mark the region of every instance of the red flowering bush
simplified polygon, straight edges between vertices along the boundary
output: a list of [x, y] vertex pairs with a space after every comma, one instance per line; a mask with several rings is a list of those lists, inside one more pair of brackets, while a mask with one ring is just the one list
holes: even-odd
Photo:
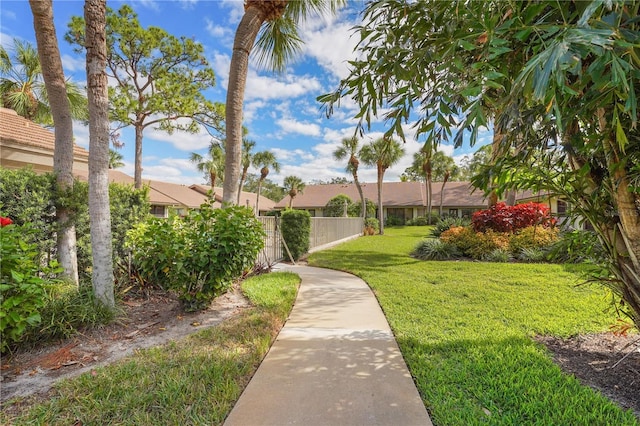
[[0, 216], [0, 227], [4, 227], [13, 224], [13, 221], [9, 218]]
[[551, 218], [549, 206], [541, 203], [525, 203], [512, 206], [507, 206], [504, 202], [500, 202], [488, 209], [479, 211], [473, 214], [472, 223], [474, 230], [478, 232], [485, 232], [489, 230], [500, 232], [514, 232], [521, 229], [537, 225], [547, 227], [555, 225], [555, 219]]

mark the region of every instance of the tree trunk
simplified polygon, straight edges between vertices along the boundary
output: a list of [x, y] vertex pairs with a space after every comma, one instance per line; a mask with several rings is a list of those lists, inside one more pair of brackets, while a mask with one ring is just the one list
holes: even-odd
[[363, 191], [358, 178], [357, 172], [353, 173], [354, 182], [358, 191], [361, 201], [361, 214], [363, 219], [366, 219], [367, 215], [367, 209], [366, 202]]
[[237, 198], [238, 183], [241, 170], [243, 105], [249, 61], [249, 56], [258, 33], [265, 18], [261, 10], [256, 7], [249, 7], [245, 12], [236, 31], [230, 68], [226, 102], [226, 144], [225, 171], [223, 189], [223, 205], [231, 205], [236, 202]]
[[[39, 57], [47, 94], [49, 100], [55, 128], [54, 134], [55, 141], [53, 170], [56, 176], [56, 183], [57, 189], [61, 194], [73, 190], [73, 125], [69, 101], [67, 96], [66, 85], [53, 19], [52, 0], [29, 0], [30, 5], [33, 15]], [[78, 276], [76, 239], [75, 226], [72, 221], [72, 210], [64, 205], [56, 205], [56, 218], [58, 226], [57, 237], [57, 254], [60, 264], [64, 269], [64, 276], [77, 286], [79, 282]]]
[[260, 178], [262, 179], [259, 179], [257, 188], [256, 205], [256, 210], [255, 212], [256, 216], [259, 216], [259, 204], [261, 189], [262, 183], [264, 179]]
[[135, 129], [135, 148], [134, 171], [134, 185], [136, 189], [142, 189], [142, 149], [143, 133], [143, 129], [142, 125], [138, 123], [143, 121], [136, 120]]
[[429, 225], [431, 225], [431, 221], [432, 201], [433, 203], [432, 197], [433, 193], [432, 188], [432, 180], [431, 173], [426, 174], [426, 179], [427, 201], [427, 221]]
[[243, 168], [238, 189], [237, 201], [237, 205], [240, 205], [241, 194], [242, 192], [243, 186], [247, 176], [247, 172], [248, 170], [247, 168]]
[[[503, 141], [505, 137], [502, 127], [495, 123], [494, 126], [494, 131], [492, 143], [491, 158], [491, 163], [494, 164], [499, 156], [500, 152], [500, 148]], [[492, 188], [488, 200], [488, 207], [490, 208], [498, 203], [498, 197], [497, 192], [493, 189], [494, 185], [492, 181], [491, 184]], [[514, 202], [515, 200], [515, 193], [514, 195]]]
[[382, 186], [383, 182], [384, 170], [381, 166], [378, 166], [377, 180], [378, 204], [378, 210], [379, 230], [379, 234], [382, 235], [384, 234], [384, 216], [383, 212], [382, 191]]
[[445, 177], [444, 177], [441, 189], [440, 197], [440, 201], [439, 212], [440, 219], [442, 219], [443, 215], [443, 204], [444, 192], [445, 186], [448, 180], [448, 177], [445, 173]]
[[86, 39], [86, 62], [90, 144], [89, 149], [89, 208], [91, 241], [93, 262], [92, 275], [93, 291], [97, 301], [110, 309], [115, 309], [111, 222], [109, 196], [109, 147], [108, 82], [105, 70], [107, 53], [106, 36], [106, 0], [86, 0], [85, 5]]

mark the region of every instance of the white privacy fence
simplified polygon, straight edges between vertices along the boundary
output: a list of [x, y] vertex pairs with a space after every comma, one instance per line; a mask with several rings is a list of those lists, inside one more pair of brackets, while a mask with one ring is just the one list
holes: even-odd
[[[311, 218], [310, 243], [310, 253], [325, 246], [344, 240], [356, 237], [362, 235], [363, 227], [363, 218], [319, 218]], [[287, 257], [285, 252], [283, 251], [281, 234], [278, 228], [280, 225], [280, 219], [275, 217], [258, 217], [258, 219], [263, 225], [266, 234], [265, 241], [265, 247], [261, 252], [258, 260], [262, 263], [266, 263], [271, 264], [283, 260]]]

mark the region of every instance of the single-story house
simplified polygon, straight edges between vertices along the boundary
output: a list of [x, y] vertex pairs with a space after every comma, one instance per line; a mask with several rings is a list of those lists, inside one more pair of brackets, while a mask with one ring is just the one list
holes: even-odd
[[[53, 171], [53, 150], [55, 139], [54, 132], [19, 115], [13, 110], [5, 108], [0, 108], [0, 166], [10, 169], [18, 169], [30, 165], [37, 174]], [[74, 143], [73, 153], [74, 155], [73, 172], [88, 172], [88, 151]]]
[[[53, 157], [55, 138], [53, 131], [45, 128], [19, 115], [11, 109], [0, 108], [0, 167], [11, 169], [19, 169], [25, 167], [30, 167], [37, 173], [51, 172], [53, 168]], [[171, 212], [182, 216], [190, 209], [196, 209], [207, 200], [207, 191], [211, 188], [204, 185], [186, 185], [153, 180], [143, 180], [143, 185], [148, 186], [152, 214], [157, 217], [168, 217]], [[74, 144], [74, 154], [73, 173], [79, 180], [88, 181], [88, 160], [89, 154], [87, 150]], [[109, 182], [134, 185], [134, 178], [117, 170], [109, 170]], [[273, 209], [275, 203], [271, 200], [261, 196], [260, 201], [260, 211], [265, 212]], [[243, 191], [241, 198], [249, 206], [255, 207], [256, 194]], [[214, 207], [220, 207], [222, 198], [222, 188], [216, 188], [216, 195]]]
[[[425, 182], [384, 182], [382, 190], [384, 218], [391, 216], [396, 217], [404, 221], [421, 216], [425, 216], [427, 211], [427, 198]], [[340, 194], [346, 195], [354, 202], [360, 202], [360, 197], [355, 184], [328, 184], [324, 185], [309, 185], [293, 199], [293, 208], [307, 210], [313, 217], [323, 217], [323, 210], [329, 200]], [[486, 208], [487, 202], [482, 192], [473, 188], [469, 182], [449, 182], [445, 185], [442, 200], [442, 206], [443, 214], [461, 217], [470, 217], [473, 212]], [[432, 182], [432, 188], [433, 192], [431, 206], [433, 212], [439, 212], [441, 199], [442, 182]], [[377, 204], [377, 183], [361, 183], [365, 199]], [[275, 205], [275, 209], [283, 209], [289, 206], [290, 197], [288, 195]]]
[[[242, 191], [240, 197], [240, 205], [252, 208], [255, 211], [257, 193]], [[259, 202], [259, 215], [263, 215], [268, 212], [274, 210], [276, 203], [272, 200], [264, 196], [260, 195]], [[210, 185], [195, 184], [190, 186], [190, 188], [202, 194], [208, 194], [212, 189]], [[223, 189], [219, 187], [215, 187], [213, 193], [216, 201], [220, 203], [222, 202], [222, 197]]]

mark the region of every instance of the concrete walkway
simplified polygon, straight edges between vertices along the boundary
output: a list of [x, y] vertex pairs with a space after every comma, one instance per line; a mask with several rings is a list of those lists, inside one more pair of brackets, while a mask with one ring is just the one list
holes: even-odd
[[283, 265], [282, 269], [297, 273], [302, 279], [301, 287], [289, 319], [225, 422], [225, 426], [294, 425], [316, 426], [331, 425], [431, 425], [431, 421], [409, 373], [390, 328], [374, 295], [365, 282], [355, 276], [342, 272], [312, 267]]

